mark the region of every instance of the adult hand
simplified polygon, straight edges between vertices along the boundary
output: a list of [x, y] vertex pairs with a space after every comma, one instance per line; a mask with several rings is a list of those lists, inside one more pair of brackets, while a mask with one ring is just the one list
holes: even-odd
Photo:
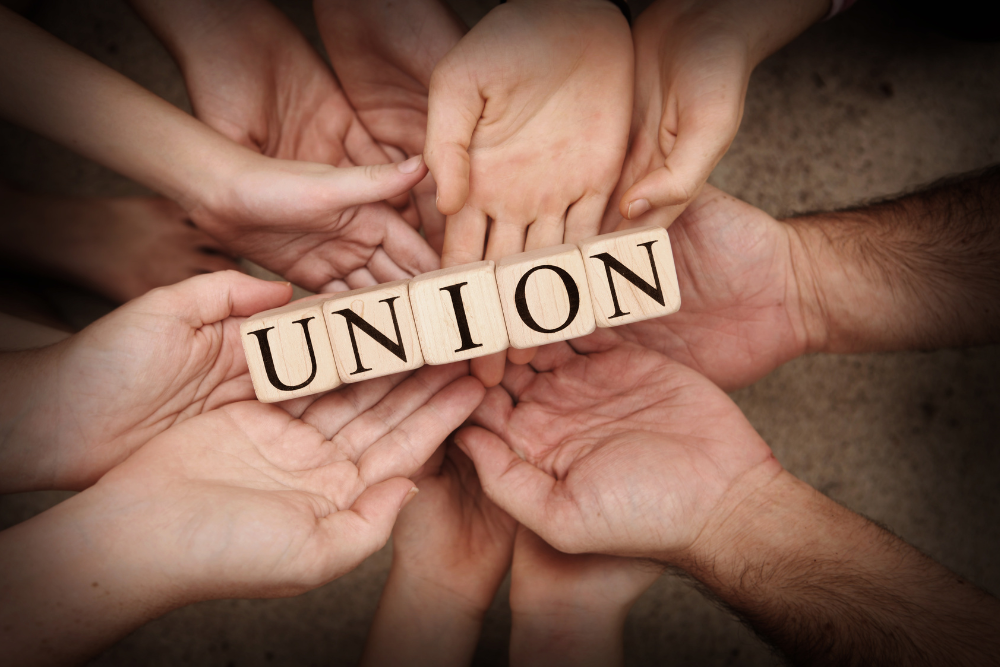
[[[461, 38], [468, 28], [441, 0], [411, 0], [402, 3], [360, 2], [349, 0], [314, 0], [316, 20], [337, 76], [358, 116], [372, 135], [394, 160], [423, 154], [427, 124], [428, 87], [435, 65]], [[436, 184], [429, 174], [413, 189], [414, 201], [425, 236], [433, 248], [440, 253], [443, 244], [445, 218], [436, 208]]]
[[[682, 310], [669, 316], [615, 328], [622, 336], [667, 355], [695, 369], [727, 391], [749, 385], [786, 362], [817, 346], [825, 328], [810, 314], [817, 312], [810, 283], [809, 261], [794, 225], [777, 221], [768, 214], [708, 185], [669, 230], [682, 300]], [[652, 212], [646, 219], [654, 224], [669, 214], [664, 210]]]
[[733, 141], [740, 124], [750, 74], [759, 62], [821, 18], [829, 8], [829, 0], [767, 0], [757, 3], [744, 3], [737, 0], [699, 0], [695, 2], [659, 0], [637, 17], [633, 31], [636, 62], [635, 102], [629, 150], [609, 215], [635, 220], [652, 208], [665, 208], [657, 221], [668, 226], [695, 197]]
[[488, 217], [492, 219], [484, 258], [495, 259], [520, 251], [575, 241], [597, 233], [602, 213], [619, 174], [625, 153], [632, 96], [633, 56], [627, 22], [618, 9], [604, 0], [513, 0], [492, 10], [438, 63], [431, 80], [428, 116], [426, 159], [438, 185], [440, 212], [449, 215], [441, 263], [444, 267], [483, 259]]
[[570, 555], [557, 551], [528, 529], [520, 526], [517, 533], [513, 558], [510, 599], [512, 614], [511, 663], [521, 665], [623, 665], [623, 628], [629, 610], [637, 599], [662, 573], [663, 567], [653, 562], [595, 554]]
[[393, 532], [393, 564], [367, 641], [362, 665], [379, 665], [403, 662], [428, 665], [469, 664], [480, 633], [482, 620], [510, 566], [516, 524], [509, 516], [490, 501], [483, 493], [471, 461], [453, 445], [443, 445], [423, 469], [412, 477], [420, 489], [420, 494], [400, 515]]
[[416, 489], [406, 476], [414, 473], [452, 429], [458, 426], [482, 398], [482, 386], [460, 365], [425, 367], [407, 378], [382, 378], [290, 404], [294, 413], [254, 401], [234, 403], [180, 423], [161, 434], [83, 493], [3, 536], [5, 606], [4, 623], [5, 642], [20, 662], [47, 646], [46, 659], [64, 662], [91, 653], [165, 610], [199, 600], [233, 597], [272, 597], [298, 594], [345, 574], [386, 542], [399, 509]]
[[689, 556], [706, 522], [738, 501], [746, 480], [762, 483], [781, 472], [781, 466], [735, 405], [721, 390], [696, 372], [656, 352], [622, 339], [612, 328], [582, 338], [541, 348], [531, 366], [509, 366], [502, 387], [492, 388], [472, 419], [481, 426], [460, 430], [455, 440], [474, 462], [485, 492], [494, 502], [557, 549], [564, 552], [654, 557], [676, 564]]

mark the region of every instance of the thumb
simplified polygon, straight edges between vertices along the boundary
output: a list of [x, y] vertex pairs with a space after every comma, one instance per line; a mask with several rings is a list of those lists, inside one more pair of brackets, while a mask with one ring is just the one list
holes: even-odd
[[738, 129], [742, 113], [740, 99], [727, 99], [718, 102], [707, 109], [703, 107], [688, 110], [678, 118], [676, 138], [669, 146], [673, 134], [666, 125], [668, 114], [664, 113], [659, 129], [661, 149], [666, 158], [663, 167], [651, 172], [630, 187], [621, 199], [620, 212], [629, 221], [654, 208], [685, 205], [695, 197], [733, 141]]
[[340, 168], [334, 172], [332, 178], [337, 189], [337, 203], [344, 208], [388, 200], [407, 192], [424, 178], [427, 172], [422, 156], [418, 155], [403, 162]]
[[440, 213], [447, 215], [457, 214], [464, 206], [469, 194], [470, 168], [470, 157], [468, 151], [472, 137], [483, 111], [485, 103], [473, 79], [443, 62], [435, 70], [431, 78], [428, 102], [428, 118], [425, 151], [428, 166], [437, 184], [438, 190], [437, 206]]
[[133, 307], [173, 314], [194, 328], [221, 321], [231, 316], [247, 316], [286, 304], [293, 294], [290, 283], [262, 280], [231, 269], [193, 277], [176, 284], [154, 290], [124, 307]]
[[350, 572], [387, 543], [396, 519], [403, 506], [417, 493], [417, 487], [407, 478], [391, 478], [367, 488], [355, 501], [349, 509], [332, 513], [320, 521], [315, 545], [320, 555], [325, 553], [325, 558], [319, 558], [316, 562], [328, 562], [332, 571], [325, 572], [320, 579], [327, 581]]

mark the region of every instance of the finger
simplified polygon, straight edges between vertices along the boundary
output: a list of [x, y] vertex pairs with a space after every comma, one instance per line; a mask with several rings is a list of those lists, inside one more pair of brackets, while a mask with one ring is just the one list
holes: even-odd
[[621, 335], [612, 329], [608, 328], [598, 328], [596, 331], [589, 335], [567, 341], [566, 342], [574, 351], [580, 354], [590, 354], [607, 351], [621, 345], [624, 341]]
[[413, 277], [409, 272], [405, 271], [398, 266], [380, 246], [375, 251], [369, 259], [367, 268], [370, 273], [378, 283], [383, 283], [409, 279]]
[[390, 199], [398, 195], [405, 194], [424, 177], [427, 170], [420, 155], [400, 163], [396, 163], [342, 168], [334, 170], [328, 178], [335, 193], [335, 200], [340, 209]]
[[345, 280], [337, 279], [329, 282], [323, 285], [319, 288], [318, 293], [337, 293], [351, 290]]
[[427, 133], [425, 147], [427, 163], [438, 186], [437, 207], [442, 214], [451, 215], [458, 213], [465, 204], [469, 194], [470, 164], [469, 147], [475, 130], [483, 111], [485, 103], [473, 78], [467, 73], [442, 60], [436, 68], [431, 78], [428, 101]]
[[489, 230], [489, 236], [486, 247], [485, 259], [497, 261], [509, 255], [519, 253], [524, 250], [526, 229], [527, 225], [520, 222], [515, 222], [507, 220], [495, 220]]
[[507, 349], [507, 360], [511, 363], [517, 365], [524, 365], [530, 363], [537, 351], [537, 348], [518, 349], [512, 347]]
[[679, 118], [675, 140], [662, 120], [659, 132], [661, 145], [672, 140], [672, 146], [661, 146], [666, 157], [664, 166], [649, 173], [627, 190], [620, 203], [620, 211], [626, 219], [632, 220], [653, 208], [686, 204], [694, 198], [732, 142], [738, 128], [742, 111], [739, 102], [726, 99], [709, 109], [700, 108], [697, 113], [682, 113]]
[[514, 406], [510, 393], [501, 388], [495, 387], [486, 391], [485, 396], [470, 418], [470, 422], [498, 434], [502, 438], [508, 438], [508, 427]]
[[540, 216], [528, 227], [524, 243], [524, 250], [528, 251], [562, 244], [565, 230], [565, 215], [549, 215], [547, 216]]
[[436, 208], [436, 197], [437, 187], [432, 175], [428, 174], [413, 190], [414, 199], [425, 238], [430, 245], [436, 252], [441, 253], [443, 249], [445, 235], [446, 217]]
[[395, 213], [386, 223], [384, 235], [381, 242], [381, 247], [394, 264], [411, 277], [440, 268], [440, 258], [419, 233]]
[[240, 266], [230, 258], [223, 256], [206, 255], [198, 259], [197, 268], [199, 272], [208, 273], [230, 270], [239, 272], [243, 272]]
[[567, 212], [565, 224], [565, 243], [575, 244], [584, 239], [597, 235], [601, 232], [601, 224], [608, 201], [608, 196], [594, 194], [585, 196], [572, 205]]
[[442, 245], [441, 266], [445, 268], [482, 260], [484, 254], [487, 225], [487, 217], [486, 213], [467, 204], [456, 214], [447, 217]]
[[530, 363], [530, 367], [537, 372], [549, 372], [556, 368], [563, 366], [579, 357], [579, 354], [566, 341], [542, 346]]
[[417, 487], [408, 478], [393, 478], [371, 486], [361, 493], [350, 508], [330, 514], [318, 521], [306, 562], [326, 564], [325, 572], [317, 573], [316, 579], [305, 582], [314, 585], [319, 585], [350, 572], [387, 543], [397, 516], [404, 505], [415, 496]]
[[503, 377], [507, 358], [506, 351], [496, 353], [492, 354], [470, 360], [470, 370], [472, 375], [480, 380], [485, 387], [488, 388], [498, 385], [501, 381]]
[[418, 470], [441, 443], [469, 417], [482, 400], [485, 390], [475, 378], [467, 376], [456, 380], [434, 395], [430, 400], [364, 452], [358, 460], [357, 466], [362, 479], [368, 484], [399, 475], [409, 475]]
[[[394, 155], [390, 155], [385, 149], [374, 140], [359, 118], [354, 116], [348, 128], [344, 141], [344, 148], [351, 161], [356, 165], [381, 165], [406, 160], [405, 156], [398, 152]], [[406, 205], [409, 199], [409, 192], [403, 192], [386, 200], [394, 207], [400, 208]]]
[[377, 404], [396, 387], [413, 374], [397, 373], [363, 382], [347, 384], [334, 391], [322, 396], [304, 409], [300, 418], [318, 430], [329, 441], [356, 418]]
[[516, 400], [519, 400], [521, 395], [535, 378], [538, 372], [534, 368], [529, 365], [519, 365], [507, 364], [500, 386]]
[[[550, 525], [559, 525], [562, 534], [566, 527], [552, 511], [550, 500], [555, 492], [557, 480], [519, 457], [494, 433], [478, 427], [465, 427], [455, 435], [456, 444], [472, 459], [484, 491], [491, 500], [518, 521], [558, 548], [567, 541], [560, 533], [553, 536]], [[553, 537], [559, 537], [554, 543]]]
[[377, 285], [378, 282], [366, 267], [362, 267], [349, 273], [345, 278], [346, 283], [352, 290]]
[[290, 283], [260, 280], [237, 271], [221, 271], [188, 279], [174, 285], [154, 290], [145, 296], [132, 302], [128, 307], [149, 307], [138, 305], [154, 303], [155, 307], [180, 317], [194, 328], [220, 321], [231, 316], [247, 316], [286, 304], [293, 294]]

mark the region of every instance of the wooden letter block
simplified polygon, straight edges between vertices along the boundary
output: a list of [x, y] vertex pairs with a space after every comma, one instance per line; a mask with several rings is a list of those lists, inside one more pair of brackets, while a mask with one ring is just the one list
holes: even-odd
[[245, 320], [240, 327], [241, 338], [255, 392], [260, 402], [269, 403], [313, 394], [336, 388], [342, 383], [335, 361], [324, 318], [325, 295], [301, 300], [283, 307], [259, 313]]
[[325, 319], [333, 347], [337, 367], [344, 382], [350, 383], [418, 368], [424, 364], [408, 295], [408, 281], [397, 281], [342, 293], [327, 298], [324, 304]]
[[511, 346], [519, 350], [587, 335], [596, 329], [593, 308], [582, 256], [576, 246], [566, 244], [508, 256], [502, 259], [496, 266], [496, 278]]
[[423, 357], [427, 364], [444, 364], [499, 352], [510, 347], [497, 287], [494, 261], [483, 261], [424, 274], [411, 280], [409, 284], [409, 296]]
[[619, 232], [592, 237], [579, 243], [587, 270], [597, 327], [611, 327], [667, 315], [679, 311], [681, 301], [669, 237], [665, 229], [658, 226], [648, 226]]

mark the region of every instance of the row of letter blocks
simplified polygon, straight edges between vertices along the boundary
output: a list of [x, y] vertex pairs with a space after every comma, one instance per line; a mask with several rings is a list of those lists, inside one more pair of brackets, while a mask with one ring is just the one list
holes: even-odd
[[595, 326], [610, 327], [670, 314], [680, 309], [680, 298], [669, 238], [663, 227], [646, 227], [593, 237], [575, 245], [562, 245], [509, 256], [497, 263], [484, 261], [424, 274], [415, 278], [332, 295], [319, 295], [250, 317], [240, 326], [244, 348], [257, 398], [263, 402], [274, 402], [327, 391], [347, 382], [354, 382], [418, 368], [424, 364], [444, 364], [499, 352], [511, 347], [525, 349], [593, 333]]

